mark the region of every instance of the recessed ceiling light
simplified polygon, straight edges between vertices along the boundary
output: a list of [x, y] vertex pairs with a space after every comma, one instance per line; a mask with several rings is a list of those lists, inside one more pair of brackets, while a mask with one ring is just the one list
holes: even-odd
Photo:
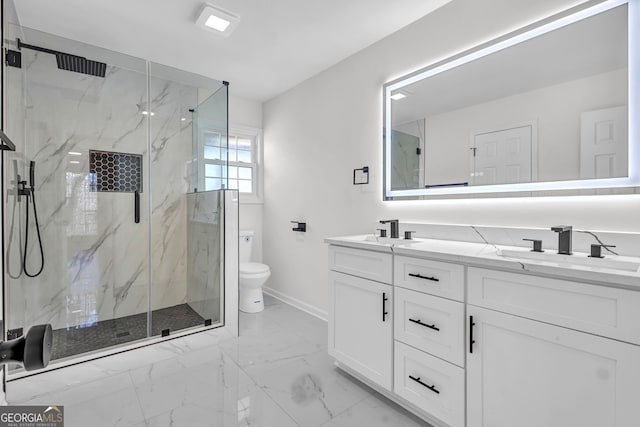
[[81, 162], [77, 161], [71, 161], [69, 163], [74, 164], [78, 164]]
[[79, 156], [83, 154], [80, 152], [68, 152], [69, 155]]
[[204, 28], [224, 37], [228, 37], [235, 29], [239, 22], [239, 17], [231, 13], [214, 6], [204, 4], [197, 18], [196, 23], [200, 27]]
[[406, 97], [406, 95], [400, 92], [397, 93], [392, 95], [389, 97], [393, 100], [398, 100], [402, 99]]
[[[142, 111], [142, 114], [145, 115], [149, 115], [149, 112], [145, 111]], [[156, 114], [153, 112], [151, 112], [150, 115], [153, 116]]]
[[204, 25], [218, 31], [223, 32], [225, 31], [230, 24], [230, 22], [229, 21], [219, 17], [215, 15], [210, 15], [205, 22]]
[[181, 121], [186, 121], [186, 119], [187, 118], [183, 117], [182, 116]]

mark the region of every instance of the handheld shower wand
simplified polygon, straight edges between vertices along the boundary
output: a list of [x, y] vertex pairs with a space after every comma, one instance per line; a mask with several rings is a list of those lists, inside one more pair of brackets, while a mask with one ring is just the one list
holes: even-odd
[[[26, 187], [26, 183], [22, 181], [22, 194], [26, 196], [27, 200], [26, 210], [25, 233], [25, 238], [22, 265], [23, 263], [23, 270], [26, 276], [31, 277], [36, 277], [41, 274], [44, 268], [44, 254], [38, 218], [37, 213], [37, 209], [35, 197], [35, 161], [31, 161], [29, 171], [30, 183], [30, 187]], [[27, 269], [27, 260], [29, 237], [29, 198], [31, 195], [31, 201], [33, 205], [34, 217], [40, 252], [41, 264], [39, 270], [35, 273], [29, 273]]]
[[30, 179], [31, 192], [33, 193], [35, 189], [35, 161], [31, 160], [33, 161], [30, 161], [30, 169], [29, 173]]

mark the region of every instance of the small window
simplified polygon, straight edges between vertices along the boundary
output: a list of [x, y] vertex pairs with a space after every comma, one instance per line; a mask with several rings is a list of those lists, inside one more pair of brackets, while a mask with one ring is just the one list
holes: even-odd
[[[241, 201], [259, 201], [260, 191], [260, 178], [258, 174], [260, 159], [260, 131], [256, 129], [235, 129], [231, 128], [228, 139], [228, 147], [225, 147], [225, 138], [218, 132], [205, 132], [204, 140], [205, 190], [213, 190], [222, 188], [237, 189], [241, 196]], [[228, 171], [224, 167], [225, 162], [228, 162]], [[229, 172], [226, 177], [225, 172]]]

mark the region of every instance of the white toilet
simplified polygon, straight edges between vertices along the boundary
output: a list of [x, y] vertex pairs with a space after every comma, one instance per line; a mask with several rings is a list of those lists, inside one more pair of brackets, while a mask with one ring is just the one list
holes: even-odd
[[242, 230], [238, 233], [240, 237], [239, 242], [239, 309], [244, 312], [249, 313], [257, 313], [264, 309], [263, 295], [262, 288], [270, 276], [270, 271], [269, 266], [259, 263], [250, 262], [251, 257], [254, 232], [250, 230]]

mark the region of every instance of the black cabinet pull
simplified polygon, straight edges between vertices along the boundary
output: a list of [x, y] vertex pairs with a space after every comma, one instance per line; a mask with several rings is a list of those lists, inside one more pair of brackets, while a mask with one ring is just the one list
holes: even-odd
[[473, 321], [473, 316], [470, 316], [469, 319], [469, 330], [470, 328], [469, 337], [469, 349], [470, 353], [473, 353], [473, 345], [476, 341], [473, 338], [473, 329], [474, 325], [476, 325]]
[[386, 321], [385, 317], [388, 313], [385, 309], [386, 305], [386, 301], [388, 301], [388, 299], [385, 292], [383, 292], [382, 297], [382, 321], [384, 322]]
[[437, 278], [433, 277], [423, 276], [419, 274], [409, 273], [408, 275], [412, 277], [414, 277], [426, 280], [434, 281], [438, 282], [440, 280]]
[[430, 386], [420, 380], [420, 377], [417, 378], [410, 375], [409, 374], [409, 378], [418, 383], [437, 394], [440, 394], [440, 391], [435, 388], [435, 385]]
[[409, 318], [408, 320], [411, 322], [415, 323], [428, 328], [438, 331], [440, 330], [439, 328], [434, 325], [436, 324], [430, 325], [426, 324], [422, 322], [418, 319], [413, 319]]
[[134, 196], [134, 222], [139, 224], [140, 220], [140, 195], [138, 191], [135, 191]]

